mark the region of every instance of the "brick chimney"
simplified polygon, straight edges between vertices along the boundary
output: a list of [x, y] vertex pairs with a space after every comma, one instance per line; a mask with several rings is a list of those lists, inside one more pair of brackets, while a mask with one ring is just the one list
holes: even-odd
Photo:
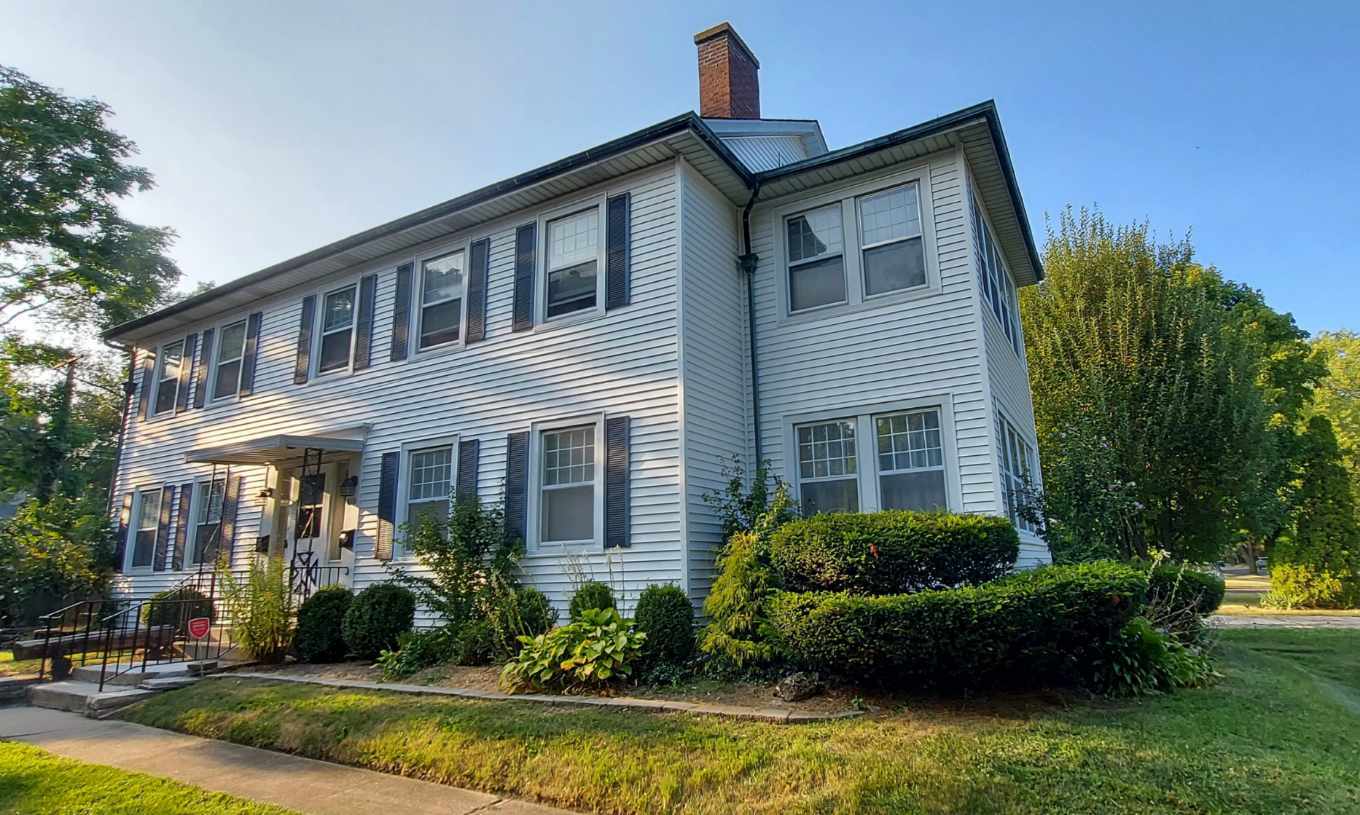
[[700, 103], [700, 115], [708, 118], [760, 119], [760, 107], [758, 77], [759, 61], [728, 22], [723, 22], [694, 35], [698, 56]]

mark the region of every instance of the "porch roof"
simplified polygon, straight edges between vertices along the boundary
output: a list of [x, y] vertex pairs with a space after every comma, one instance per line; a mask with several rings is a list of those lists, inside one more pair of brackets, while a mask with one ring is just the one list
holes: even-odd
[[195, 448], [185, 452], [185, 463], [200, 463], [234, 465], [277, 465], [288, 460], [301, 459], [304, 450], [320, 450], [323, 454], [346, 454], [357, 453], [363, 450], [368, 427], [363, 427], [332, 431], [324, 435], [275, 434], [213, 447]]

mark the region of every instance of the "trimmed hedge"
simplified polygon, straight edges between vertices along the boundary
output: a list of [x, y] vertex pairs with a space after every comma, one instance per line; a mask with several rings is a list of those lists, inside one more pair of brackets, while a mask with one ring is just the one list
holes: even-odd
[[634, 619], [637, 630], [647, 635], [641, 651], [646, 665], [682, 665], [692, 656], [694, 647], [694, 615], [691, 603], [683, 590], [673, 585], [650, 585], [642, 591], [637, 604]]
[[983, 583], [1000, 577], [1012, 570], [1019, 553], [1019, 536], [1007, 519], [990, 516], [897, 511], [823, 514], [786, 523], [771, 538], [771, 559], [789, 591], [844, 591], [856, 594], [889, 595]]
[[361, 658], [374, 659], [384, 650], [397, 650], [399, 636], [412, 629], [416, 602], [415, 595], [407, 589], [393, 583], [380, 583], [369, 586], [357, 595], [344, 615], [342, 629], [345, 642], [351, 652]]
[[1147, 580], [1144, 574], [1127, 565], [1105, 562], [1044, 567], [979, 586], [891, 596], [864, 597], [841, 593], [779, 593], [770, 601], [770, 615], [777, 645], [798, 667], [893, 685], [953, 689], [997, 685], [1075, 685], [1090, 681], [1093, 666], [1117, 634], [1145, 605]]
[[1162, 563], [1151, 570], [1148, 594], [1150, 603], [1174, 601], [1178, 608], [1194, 605], [1200, 615], [1212, 614], [1222, 603], [1226, 588], [1224, 580], [1217, 575], [1201, 571], [1192, 566], [1169, 563]]
[[294, 647], [299, 659], [304, 662], [315, 663], [336, 662], [344, 659], [347, 649], [342, 630], [344, 618], [355, 596], [345, 586], [333, 585], [318, 590], [299, 607], [294, 638]]

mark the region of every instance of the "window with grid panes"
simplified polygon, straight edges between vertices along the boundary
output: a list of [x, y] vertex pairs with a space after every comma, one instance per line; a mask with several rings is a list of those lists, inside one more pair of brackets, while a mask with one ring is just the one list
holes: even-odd
[[924, 410], [875, 416], [880, 504], [882, 509], [939, 510], [948, 507], [939, 410]]
[[805, 515], [827, 512], [854, 512], [859, 510], [858, 475], [855, 420], [847, 419], [800, 425], [795, 429], [798, 452], [799, 488], [801, 509]]
[[540, 543], [554, 543], [583, 542], [593, 540], [595, 535], [595, 426], [587, 425], [568, 428], [543, 431], [540, 438], [541, 461], [540, 496]]
[[864, 292], [866, 297], [927, 285], [927, 279], [917, 183], [913, 183], [858, 198], [858, 209]]
[[847, 301], [846, 291], [842, 210], [839, 202], [834, 204], [791, 216], [785, 222], [788, 261], [789, 309], [793, 312]]

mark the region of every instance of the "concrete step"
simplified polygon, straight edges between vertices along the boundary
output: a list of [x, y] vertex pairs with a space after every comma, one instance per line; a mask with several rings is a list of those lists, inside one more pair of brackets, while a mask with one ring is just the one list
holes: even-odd
[[102, 693], [96, 683], [67, 680], [35, 685], [26, 688], [29, 703], [34, 706], [74, 712], [93, 717], [155, 695], [159, 691], [120, 687], [112, 690], [108, 685]]
[[[148, 680], [164, 678], [196, 676], [211, 672], [217, 668], [217, 662], [212, 659], [203, 661], [140, 665], [136, 662], [109, 666], [105, 674], [105, 685], [137, 686]], [[70, 678], [77, 681], [98, 683], [100, 678], [101, 665], [87, 665], [73, 670]]]
[[149, 679], [139, 683], [137, 687], [144, 690], [159, 691], [170, 690], [193, 684], [201, 680], [202, 676], [191, 676], [164, 677]]

